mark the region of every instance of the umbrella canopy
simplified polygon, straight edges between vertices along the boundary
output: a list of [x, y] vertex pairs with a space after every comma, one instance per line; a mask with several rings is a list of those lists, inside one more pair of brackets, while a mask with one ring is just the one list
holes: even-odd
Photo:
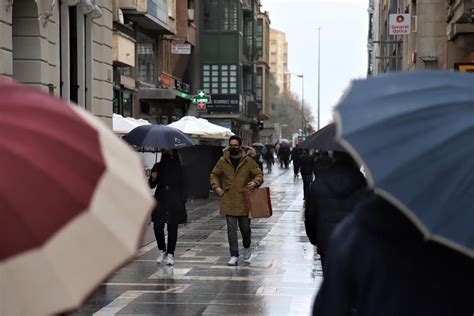
[[227, 139], [234, 134], [230, 129], [211, 123], [204, 119], [191, 116], [185, 116], [179, 120], [168, 125], [181, 131], [186, 134], [199, 137], [211, 139]]
[[143, 119], [137, 119], [129, 117], [124, 117], [121, 115], [113, 113], [113, 129], [114, 133], [121, 135], [124, 135], [128, 133], [135, 128], [139, 126], [151, 124], [147, 121]]
[[418, 226], [425, 236], [449, 246], [474, 258], [474, 213], [473, 208], [474, 186], [474, 97], [472, 90], [474, 83], [474, 76], [468, 74], [445, 72], [396, 73], [395, 74], [354, 82], [349, 92], [338, 106], [336, 114], [339, 134], [343, 145], [366, 166], [367, 175], [372, 186], [375, 186], [377, 192], [396, 205]]
[[54, 314], [77, 308], [104, 278], [134, 256], [137, 250], [153, 204], [138, 156], [97, 119], [76, 107], [36, 90], [19, 85], [0, 77], [0, 179], [0, 220], [2, 232], [0, 249], [0, 315], [39, 315]]
[[306, 149], [317, 149], [325, 151], [346, 151], [340, 144], [336, 142], [336, 126], [333, 122], [309, 136], [305, 141], [300, 144], [299, 148]]
[[124, 140], [131, 145], [146, 148], [152, 148], [153, 150], [164, 149], [178, 149], [193, 146], [193, 143], [191, 139], [178, 129], [164, 125], [153, 124], [151, 125], [146, 125], [140, 126], [132, 130], [125, 136]]

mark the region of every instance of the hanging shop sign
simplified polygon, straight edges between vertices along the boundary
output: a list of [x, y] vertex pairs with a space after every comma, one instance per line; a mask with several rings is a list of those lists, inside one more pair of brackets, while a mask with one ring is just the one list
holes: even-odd
[[411, 15], [409, 14], [390, 14], [389, 19], [389, 34], [392, 35], [409, 35], [411, 32]]

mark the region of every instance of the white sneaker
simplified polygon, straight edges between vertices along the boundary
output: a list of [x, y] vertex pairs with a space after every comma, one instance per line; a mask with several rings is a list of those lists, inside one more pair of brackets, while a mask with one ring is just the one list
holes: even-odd
[[228, 265], [231, 266], [236, 266], [238, 262], [238, 257], [232, 256], [231, 256], [228, 262]]
[[244, 260], [245, 262], [249, 262], [251, 257], [251, 251], [250, 247], [248, 248], [244, 248]]
[[174, 265], [174, 256], [172, 254], [168, 254], [165, 261], [167, 265]]
[[158, 256], [156, 260], [157, 263], [160, 264], [162, 263], [166, 255], [166, 252], [161, 250], [160, 249]]

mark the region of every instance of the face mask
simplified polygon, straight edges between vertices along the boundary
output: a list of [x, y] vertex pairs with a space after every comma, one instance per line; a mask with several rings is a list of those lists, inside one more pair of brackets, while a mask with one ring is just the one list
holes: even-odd
[[240, 153], [240, 148], [237, 148], [231, 147], [230, 150], [231, 155], [236, 155]]

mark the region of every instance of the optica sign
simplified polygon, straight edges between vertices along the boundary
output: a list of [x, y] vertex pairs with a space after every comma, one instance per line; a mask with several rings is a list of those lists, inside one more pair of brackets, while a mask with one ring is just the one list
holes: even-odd
[[409, 35], [411, 32], [411, 15], [409, 14], [390, 14], [389, 19], [389, 34], [392, 35]]

